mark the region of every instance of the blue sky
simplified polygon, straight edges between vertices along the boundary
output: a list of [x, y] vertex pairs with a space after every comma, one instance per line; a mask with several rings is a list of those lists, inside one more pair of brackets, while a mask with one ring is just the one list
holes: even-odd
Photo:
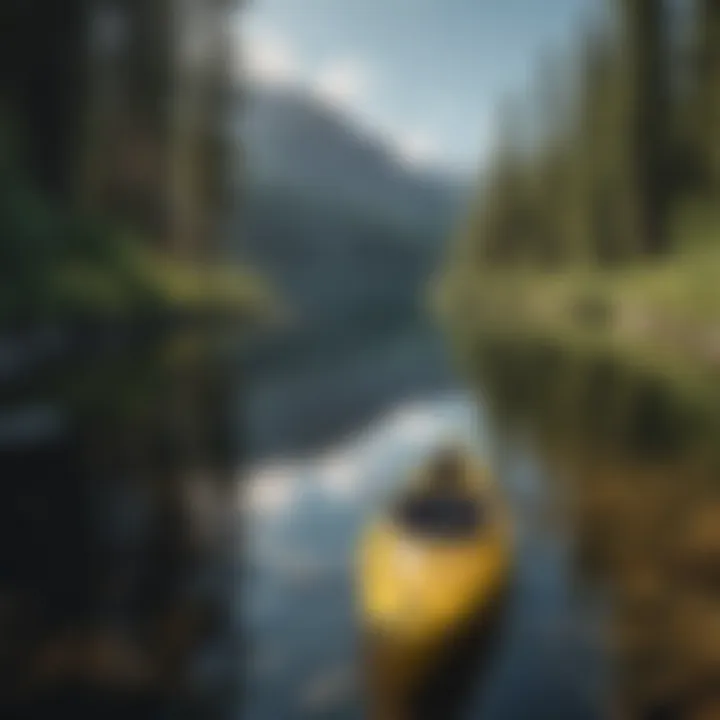
[[347, 110], [362, 123], [388, 136], [410, 162], [429, 162], [459, 169], [473, 169], [486, 155], [492, 143], [493, 123], [499, 101], [509, 93], [522, 94], [531, 85], [535, 64], [544, 51], [569, 47], [579, 25], [597, 10], [598, 0], [252, 0], [243, 12], [241, 29], [246, 69], [262, 82], [299, 84]]

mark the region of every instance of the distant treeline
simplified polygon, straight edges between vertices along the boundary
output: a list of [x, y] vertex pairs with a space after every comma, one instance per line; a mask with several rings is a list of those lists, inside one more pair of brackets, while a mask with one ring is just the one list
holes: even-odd
[[715, 0], [664, 1], [660, 0], [613, 0], [604, 19], [585, 30], [573, 56], [547, 55], [538, 63], [537, 93], [504, 104], [500, 119], [500, 140], [456, 248], [455, 267], [560, 267], [580, 263], [605, 266], [665, 255], [720, 227], [716, 211], [720, 198], [720, 3]]

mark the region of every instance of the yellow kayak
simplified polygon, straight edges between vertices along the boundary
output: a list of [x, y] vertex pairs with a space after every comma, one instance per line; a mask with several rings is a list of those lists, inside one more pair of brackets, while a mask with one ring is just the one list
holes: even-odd
[[485, 470], [466, 455], [460, 480], [449, 495], [447, 491], [436, 492], [429, 477], [422, 472], [390, 510], [370, 524], [361, 541], [359, 551], [359, 604], [367, 642], [370, 688], [375, 707], [371, 715], [376, 720], [401, 720], [405, 716], [400, 707], [408, 693], [422, 683], [440, 657], [471, 624], [495, 607], [507, 584], [511, 561], [511, 537], [510, 524], [498, 490]]

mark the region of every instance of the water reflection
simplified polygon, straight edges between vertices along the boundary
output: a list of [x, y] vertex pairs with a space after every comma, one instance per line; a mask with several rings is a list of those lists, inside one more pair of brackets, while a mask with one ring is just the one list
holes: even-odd
[[60, 365], [4, 386], [0, 427], [0, 476], [3, 482], [0, 509], [0, 621], [2, 632], [0, 701], [3, 717], [130, 717], [218, 717], [230, 707], [228, 695], [235, 692], [237, 640], [233, 632], [231, 542], [233, 530], [232, 482], [240, 448], [229, 430], [237, 386], [228, 348], [222, 349], [212, 338], [187, 335], [107, 348], [99, 358], [95, 347], [80, 347]]
[[573, 564], [577, 585], [600, 587], [610, 600], [610, 611], [603, 642], [614, 666], [613, 705], [621, 717], [719, 718], [720, 678], [720, 487], [717, 483], [720, 454], [716, 433], [720, 418], [717, 383], [688, 384], [686, 376], [661, 376], [644, 367], [624, 364], [610, 356], [574, 351], [516, 336], [483, 337], [475, 352], [477, 380], [504, 436], [523, 437], [545, 469], [555, 522], [564, 522], [571, 531]]
[[366, 717], [366, 679], [355, 599], [355, 548], [362, 526], [414, 464], [447, 434], [476, 439], [475, 415], [463, 396], [449, 394], [392, 407], [368, 425], [320, 452], [295, 455], [284, 460], [266, 461], [251, 469], [241, 492], [246, 527], [248, 575], [243, 591], [243, 612], [251, 661], [243, 717], [255, 720], [278, 718], [341, 718], [351, 720]]
[[[480, 403], [463, 391], [437, 392], [447, 377], [418, 338], [404, 339], [341, 367], [319, 368], [291, 381], [283, 372], [245, 388], [236, 350], [225, 338], [185, 335], [83, 357], [6, 387], [0, 416], [1, 544], [0, 607], [3, 716], [39, 717], [66, 707], [76, 716], [129, 717], [358, 718], [363, 716], [365, 701], [354, 618], [353, 561], [357, 533], [411, 467], [447, 436], [464, 438], [493, 463], [510, 496], [520, 535], [516, 584], [507, 608], [508, 630], [489, 665], [471, 681], [463, 712], [497, 720], [530, 717], [556, 720], [604, 717], [691, 717], [689, 709], [707, 712], [718, 681], [720, 637], [720, 494], [717, 489], [718, 387], [671, 380], [605, 357], [513, 337], [486, 338], [474, 353]], [[301, 452], [289, 439], [292, 427], [283, 409], [311, 396], [324, 399], [318, 423], [358, 410], [348, 440]], [[340, 385], [356, 388], [357, 404], [327, 390]], [[362, 425], [371, 391], [379, 412], [374, 421]], [[303, 439], [315, 416], [305, 413], [297, 421]], [[241, 425], [243, 406], [251, 408], [252, 434]], [[244, 646], [238, 647], [238, 623], [245, 627]], [[245, 566], [239, 583], [238, 549]]]

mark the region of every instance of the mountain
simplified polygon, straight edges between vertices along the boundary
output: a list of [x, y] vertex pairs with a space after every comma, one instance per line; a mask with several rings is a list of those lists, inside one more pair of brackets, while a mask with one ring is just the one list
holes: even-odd
[[352, 117], [301, 89], [290, 87], [255, 87], [250, 90], [243, 129], [247, 171], [255, 187], [279, 187], [300, 189], [306, 198], [360, 213], [370, 214], [409, 228], [427, 228], [442, 232], [456, 211], [461, 183], [430, 170], [411, 167], [401, 161], [390, 145], [361, 127]]
[[242, 142], [245, 149], [245, 199], [238, 211], [242, 225], [242, 255], [273, 280], [296, 315], [314, 326], [314, 339], [331, 327], [350, 332], [417, 313], [418, 299], [431, 270], [437, 262], [452, 219], [462, 201], [462, 184], [430, 170], [421, 170], [402, 163], [383, 140], [361, 130], [350, 117], [298, 88], [251, 88], [243, 107]]

